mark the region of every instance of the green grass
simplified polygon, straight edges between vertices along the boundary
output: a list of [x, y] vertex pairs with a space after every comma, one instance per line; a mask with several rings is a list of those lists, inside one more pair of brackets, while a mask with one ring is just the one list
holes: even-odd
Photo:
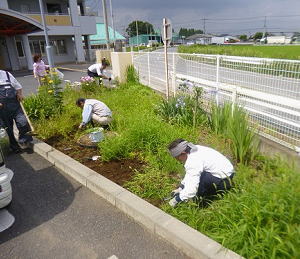
[[[259, 156], [248, 166], [240, 164], [236, 166], [235, 188], [221, 199], [214, 202], [210, 207], [203, 209], [199, 208], [193, 201], [180, 204], [177, 208], [172, 208], [163, 200], [179, 182], [178, 178], [183, 175], [183, 166], [170, 156], [166, 147], [168, 143], [177, 138], [185, 138], [191, 141], [214, 147], [229, 157], [234, 157], [231, 147], [231, 142], [225, 137], [222, 128], [229, 126], [222, 116], [214, 118], [212, 130], [203, 125], [195, 127], [169, 123], [155, 112], [155, 107], [162, 103], [162, 98], [153, 91], [135, 82], [131, 82], [113, 90], [107, 89], [101, 89], [85, 97], [98, 99], [104, 102], [112, 109], [114, 120], [111, 128], [118, 133], [116, 137], [106, 139], [99, 144], [102, 159], [108, 161], [113, 159], [138, 158], [147, 163], [144, 171], [136, 172], [132, 180], [125, 185], [128, 189], [139, 196], [149, 201], [160, 202], [163, 210], [229, 248], [247, 258], [300, 258], [300, 174], [278, 158], [274, 159]], [[49, 137], [58, 133], [65, 136], [79, 124], [81, 110], [74, 105], [75, 99], [85, 93], [69, 89], [64, 94], [64, 109], [62, 114], [48, 120], [35, 121], [35, 125], [40, 135]], [[224, 116], [229, 116], [230, 110], [225, 107]]]
[[270, 58], [285, 59], [300, 60], [300, 46], [296, 45], [288, 46], [240, 46], [238, 45], [234, 46], [230, 45], [226, 46], [217, 46], [197, 45], [187, 46], [181, 45], [183, 46], [179, 46], [178, 51], [182, 53], [191, 53], [212, 54], [216, 54], [234, 56], [242, 56], [253, 57]]

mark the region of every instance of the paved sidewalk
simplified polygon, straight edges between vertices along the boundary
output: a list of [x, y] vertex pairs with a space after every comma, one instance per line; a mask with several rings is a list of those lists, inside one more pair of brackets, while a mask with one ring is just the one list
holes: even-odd
[[145, 230], [117, 209], [93, 193], [70, 178], [62, 174], [47, 161], [35, 153], [29, 154], [25, 153], [21, 155], [12, 155], [8, 157], [7, 162], [8, 167], [14, 170], [15, 174], [13, 181], [13, 202], [9, 211], [15, 216], [16, 222], [11, 228], [1, 233], [0, 238], [0, 250], [1, 258], [108, 258], [114, 255], [118, 258], [187, 258], [164, 241], [159, 239]]

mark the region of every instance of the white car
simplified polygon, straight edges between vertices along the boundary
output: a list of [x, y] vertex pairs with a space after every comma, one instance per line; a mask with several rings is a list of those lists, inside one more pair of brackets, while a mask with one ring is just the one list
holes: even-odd
[[0, 209], [5, 207], [7, 206], [11, 203], [12, 199], [12, 192], [11, 181], [13, 177], [14, 174], [12, 170], [8, 169], [5, 165], [4, 158], [2, 151], [0, 149]]

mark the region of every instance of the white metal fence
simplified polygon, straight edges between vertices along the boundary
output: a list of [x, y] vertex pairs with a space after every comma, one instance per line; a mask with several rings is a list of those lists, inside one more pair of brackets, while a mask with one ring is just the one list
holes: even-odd
[[[213, 55], [168, 53], [169, 71], [170, 93], [175, 95], [178, 88], [181, 82], [187, 82], [192, 85], [204, 88], [204, 97], [208, 99], [221, 103], [227, 101], [241, 105], [248, 111], [251, 121], [257, 125], [260, 134], [281, 144], [300, 152], [300, 61], [273, 59], [244, 57]], [[132, 53], [133, 63], [139, 74], [141, 83], [161, 92], [166, 93], [164, 52], [148, 52], [146, 53]]]

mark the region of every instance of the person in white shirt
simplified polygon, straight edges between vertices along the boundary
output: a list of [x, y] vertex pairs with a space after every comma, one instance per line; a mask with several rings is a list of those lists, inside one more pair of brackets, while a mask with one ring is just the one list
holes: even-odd
[[101, 64], [96, 63], [96, 64], [91, 65], [88, 69], [87, 74], [88, 72], [88, 76], [93, 77], [99, 77], [105, 79], [111, 80], [111, 78], [105, 75], [105, 70], [108, 65], [108, 61], [104, 58], [101, 60]]
[[79, 129], [81, 129], [85, 127], [91, 120], [96, 122], [100, 124], [102, 126], [107, 126], [112, 120], [112, 113], [111, 111], [106, 104], [102, 102], [95, 99], [88, 99], [80, 98], [76, 100], [76, 105], [82, 109], [83, 109], [82, 116], [82, 121], [80, 125], [79, 124]]
[[173, 198], [168, 203], [174, 208], [180, 201], [185, 201], [196, 196], [201, 197], [203, 201], [207, 202], [215, 198], [217, 194], [222, 194], [231, 188], [231, 181], [234, 175], [234, 168], [230, 161], [223, 155], [214, 149], [207, 147], [193, 144], [183, 139], [176, 139], [168, 147], [170, 154], [179, 161], [183, 163], [185, 168], [185, 175], [179, 187], [171, 193]]

